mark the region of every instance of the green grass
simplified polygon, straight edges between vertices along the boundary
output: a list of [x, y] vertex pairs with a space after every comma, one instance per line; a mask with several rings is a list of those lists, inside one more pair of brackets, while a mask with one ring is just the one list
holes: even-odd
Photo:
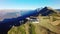
[[26, 34], [25, 30], [24, 26], [25, 27], [23, 24], [22, 26], [18, 27], [18, 30], [20, 30], [21, 34]]
[[[12, 29], [7, 33], [10, 34], [26, 34], [25, 25], [24, 24], [18, 27], [12, 27]], [[56, 27], [51, 25], [52, 24], [47, 23], [48, 20], [44, 20], [46, 19], [50, 19], [52, 17], [47, 17], [49, 18], [40, 19], [43, 20], [39, 22], [43, 22], [38, 25], [43, 26], [47, 28], [48, 29], [52, 30], [53, 32], [57, 32], [59, 30], [55, 31], [55, 29], [58, 29]], [[29, 22], [28, 26], [29, 24], [29, 32], [27, 33], [32, 34], [36, 34], [35, 27], [36, 27], [33, 23]], [[55, 18], [54, 17], [57, 15], [52, 15], [53, 17], [53, 22], [54, 21], [59, 20]], [[43, 28], [43, 30], [44, 30], [44, 29]], [[48, 33], [48, 32], [47, 31], [47, 33]]]
[[36, 34], [35, 30], [35, 26], [33, 24], [29, 24], [30, 29], [29, 27], [29, 33], [32, 34]]
[[10, 34], [21, 34], [19, 33], [23, 34], [26, 34], [25, 30], [24, 25], [22, 25], [18, 27], [14, 27], [7, 33]]

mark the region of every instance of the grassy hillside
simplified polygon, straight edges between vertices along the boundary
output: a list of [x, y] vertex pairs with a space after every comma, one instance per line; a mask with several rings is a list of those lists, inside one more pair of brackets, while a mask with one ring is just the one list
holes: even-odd
[[[43, 14], [45, 15], [47, 13], [52, 12], [52, 13], [47, 16], [43, 16], [39, 15], [37, 18], [39, 23], [33, 23], [32, 21], [28, 21], [28, 22], [18, 27], [12, 27], [12, 29], [7, 33], [10, 34], [60, 34], [60, 16], [59, 12], [58, 12], [55, 10], [51, 9], [47, 7], [44, 7], [46, 8], [42, 8], [44, 9], [40, 11], [45, 11], [46, 13]], [[48, 12], [46, 12], [46, 11], [47, 11]]]
[[33, 23], [29, 21], [26, 23], [20, 26], [16, 27], [13, 26], [12, 29], [7, 33], [10, 34], [60, 34], [60, 17], [55, 15], [56, 16], [38, 16], [39, 22], [40, 23]]

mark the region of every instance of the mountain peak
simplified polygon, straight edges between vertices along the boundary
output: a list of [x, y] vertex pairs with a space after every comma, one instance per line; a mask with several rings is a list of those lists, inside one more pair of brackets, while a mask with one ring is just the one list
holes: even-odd
[[51, 7], [47, 7], [47, 6], [42, 9], [53, 9]]
[[43, 8], [38, 12], [42, 15], [44, 16], [48, 16], [47, 15], [57, 12], [55, 10], [49, 7], [45, 7]]

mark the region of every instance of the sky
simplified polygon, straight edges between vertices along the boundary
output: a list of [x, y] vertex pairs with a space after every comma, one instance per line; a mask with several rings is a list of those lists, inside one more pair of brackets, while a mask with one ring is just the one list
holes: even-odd
[[0, 9], [34, 9], [43, 7], [47, 6], [55, 9], [60, 9], [60, 0], [0, 0]]

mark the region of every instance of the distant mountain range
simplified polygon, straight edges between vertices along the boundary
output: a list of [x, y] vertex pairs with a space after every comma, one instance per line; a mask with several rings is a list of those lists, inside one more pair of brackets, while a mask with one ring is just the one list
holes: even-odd
[[[26, 12], [27, 11], [27, 13], [30, 13], [30, 11], [38, 11], [39, 12], [40, 10], [41, 15], [45, 16], [49, 14], [52, 14], [54, 12], [60, 11], [60, 9], [55, 9], [55, 10], [49, 7], [45, 7], [43, 8], [39, 9], [41, 8], [39, 8], [35, 10], [5, 10], [0, 10], [0, 20], [4, 19], [5, 18], [15, 18], [22, 15], [26, 14]], [[34, 12], [32, 12], [32, 13], [33, 13]]]

